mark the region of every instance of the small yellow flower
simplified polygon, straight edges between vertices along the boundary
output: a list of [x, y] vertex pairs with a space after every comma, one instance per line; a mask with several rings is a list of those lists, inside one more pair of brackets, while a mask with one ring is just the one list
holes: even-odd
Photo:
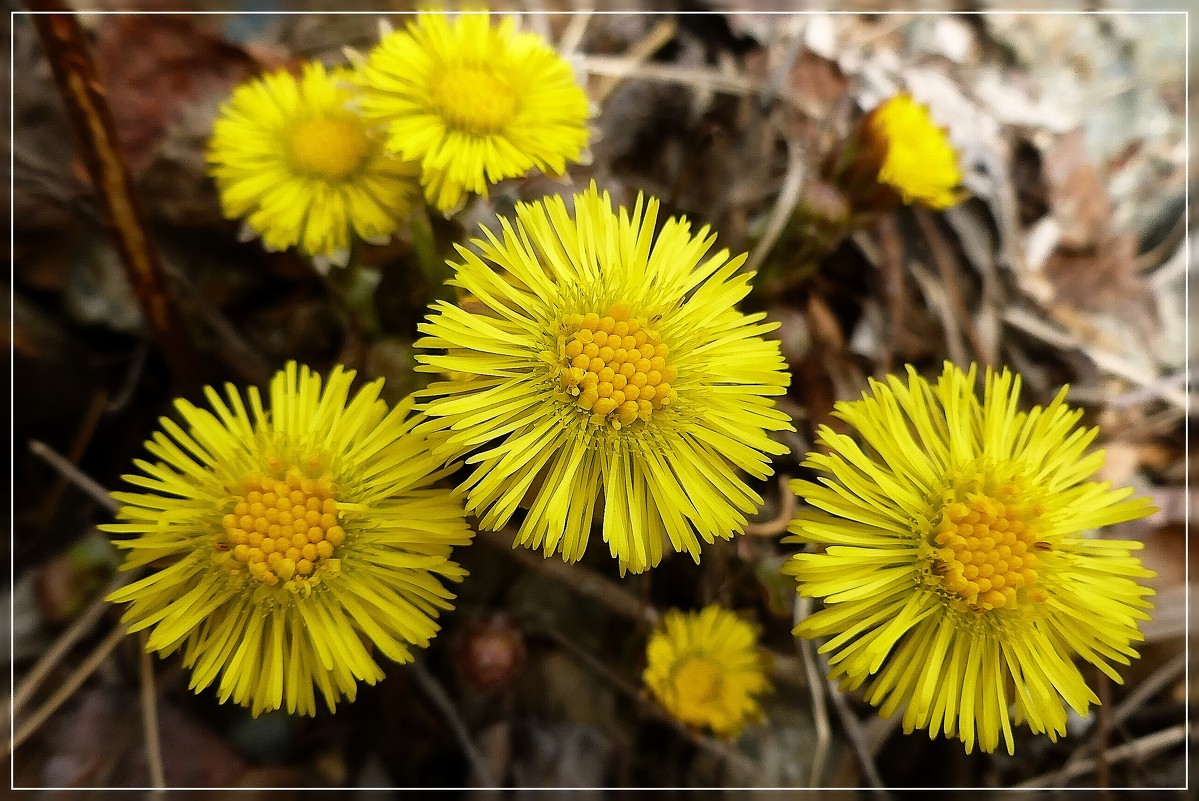
[[661, 625], [651, 634], [647, 647], [647, 666], [642, 676], [645, 684], [666, 710], [677, 719], [696, 728], [706, 727], [722, 737], [735, 738], [748, 725], [763, 718], [757, 698], [770, 690], [764, 661], [758, 648], [756, 627], [720, 605], [711, 605], [699, 612], [683, 613], [677, 610], [667, 612]]
[[603, 498], [603, 536], [623, 570], [642, 571], [660, 562], [664, 540], [699, 562], [700, 538], [709, 543], [741, 532], [762, 501], [737, 474], [739, 468], [760, 479], [772, 474], [768, 455], [786, 452], [767, 432], [790, 429], [789, 416], [774, 407], [773, 396], [784, 394], [789, 378], [777, 343], [761, 337], [778, 326], [761, 314], [743, 315], [734, 306], [748, 293], [750, 275], [739, 271], [745, 257], [709, 252], [716, 237], [705, 227], [693, 236], [687, 220], [670, 218], [658, 225], [658, 201], [639, 198], [633, 211], [613, 210], [610, 197], [593, 186], [573, 198], [573, 217], [560, 196], [517, 206], [515, 223], [502, 219], [503, 240], [491, 233], [473, 243], [482, 257], [460, 246], [455, 284], [475, 297], [471, 311], [441, 301], [420, 329], [427, 337], [417, 342], [422, 370], [454, 376], [430, 386], [426, 411], [447, 434], [439, 449], [448, 459], [469, 454], [468, 510], [479, 513], [483, 528], [501, 529], [523, 503], [529, 510], [520, 527], [517, 542], [575, 562], [585, 552], [598, 499]]
[[390, 410], [378, 396], [383, 380], [373, 381], [350, 399], [354, 372], [335, 367], [323, 386], [319, 376], [290, 362], [270, 383], [268, 407], [253, 386], [245, 397], [227, 384], [227, 401], [211, 388], [205, 390], [212, 412], [180, 400], [176, 402], [184, 427], [166, 417], [146, 447], [158, 462], [134, 461], [141, 473], [123, 477], [144, 491], [113, 494], [122, 504], [117, 523], [102, 527], [106, 532], [133, 537], [115, 542], [127, 552], [124, 570], [152, 564], [157, 570], [110, 595], [109, 600], [129, 604], [123, 618], [131, 632], [151, 628], [146, 649], [168, 654], [181, 648], [196, 692], [216, 681], [221, 702], [230, 698], [257, 713], [285, 707], [292, 713], [315, 714], [317, 690], [332, 711], [341, 696], [354, 700], [358, 680], [372, 684], [384, 676], [371, 650], [398, 662], [412, 661], [411, 646], [426, 647], [438, 628], [433, 618], [453, 605], [441, 579], [460, 580], [466, 573], [449, 558], [453, 546], [468, 545], [472, 535], [455, 494], [431, 485], [449, 472], [430, 456], [424, 438], [414, 432], [409, 400]]
[[1009, 707], [1014, 704], [1015, 720], [1053, 739], [1067, 731], [1064, 702], [1081, 715], [1097, 700], [1072, 660], [1077, 655], [1120, 683], [1111, 663], [1128, 664], [1153, 592], [1135, 580], [1154, 575], [1129, 553], [1143, 546], [1137, 542], [1087, 538], [1086, 531], [1146, 516], [1154, 510], [1145, 498], [1129, 499], [1132, 489], [1112, 490], [1109, 482], [1087, 481], [1103, 463], [1103, 452], [1084, 453], [1098, 431], [1076, 427], [1082, 413], [1065, 406], [1065, 387], [1049, 405], [1018, 412], [1020, 377], [988, 369], [982, 401], [975, 394], [976, 367], [966, 373], [949, 363], [934, 386], [910, 369], [908, 385], [892, 375], [858, 400], [838, 404], [836, 414], [857, 431], [860, 441], [821, 426], [818, 442], [829, 452], [810, 454], [805, 464], [821, 473], [820, 483], [796, 481], [793, 488], [815, 509], [801, 513], [791, 527], [797, 541], [826, 545], [824, 552], [796, 554], [791, 565], [802, 595], [823, 598], [825, 607], [800, 623], [797, 635], [831, 638], [820, 650], [830, 653], [831, 676], [852, 690], [868, 682], [865, 698], [887, 716], [904, 707], [904, 731], [927, 728], [931, 738], [941, 731], [990, 753], [1003, 737], [1009, 753], [1015, 751]]
[[868, 151], [878, 151], [885, 154], [878, 172], [878, 181], [897, 190], [905, 203], [918, 203], [937, 209], [947, 208], [961, 201], [962, 194], [958, 188], [962, 180], [957, 154], [944, 130], [933, 121], [927, 108], [905, 92], [889, 99], [873, 110], [864, 120], [864, 145]]
[[345, 265], [353, 233], [370, 243], [386, 239], [399, 228], [419, 195], [418, 168], [386, 154], [382, 140], [358, 114], [347, 107], [354, 94], [347, 88], [351, 72], [342, 68], [328, 73], [320, 63], [308, 63], [300, 79], [284, 70], [250, 81], [235, 89], [220, 111], [208, 149], [210, 171], [217, 184], [224, 214], [231, 219], [245, 218], [248, 228], [260, 235], [268, 250], [281, 250], [296, 246], [319, 262]]
[[373, 49], [359, 76], [364, 90], [359, 106], [368, 118], [388, 125], [388, 147], [403, 158], [421, 162], [427, 200], [444, 213], [459, 205], [467, 191], [487, 196], [488, 185], [538, 169], [555, 175], [564, 172], [568, 161], [578, 161], [588, 141], [588, 102], [569, 65], [534, 33], [517, 33], [514, 20], [506, 18], [493, 28], [486, 13], [463, 13], [451, 22], [441, 13], [422, 13], [403, 30], [390, 33]]

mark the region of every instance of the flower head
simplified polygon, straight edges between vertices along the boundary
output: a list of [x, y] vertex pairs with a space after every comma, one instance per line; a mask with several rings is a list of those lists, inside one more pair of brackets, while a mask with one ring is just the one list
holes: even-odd
[[836, 415], [857, 430], [861, 443], [822, 426], [818, 440], [828, 453], [813, 453], [805, 463], [822, 474], [819, 484], [800, 480], [793, 487], [813, 508], [791, 524], [796, 540], [827, 545], [825, 552], [796, 554], [792, 564], [801, 595], [824, 598], [825, 608], [802, 621], [795, 633], [810, 637], [831, 636], [820, 650], [830, 652], [831, 674], [850, 690], [869, 682], [865, 697], [887, 717], [905, 705], [904, 727], [959, 737], [971, 751], [976, 740], [984, 752], [996, 749], [1001, 732], [1009, 752], [1015, 750], [1008, 707], [1014, 703], [1015, 719], [1054, 739], [1066, 729], [1065, 703], [1082, 715], [1097, 700], [1072, 660], [1077, 655], [1120, 682], [1111, 663], [1128, 664], [1153, 592], [1134, 580], [1152, 575], [1131, 554], [1141, 543], [1084, 537], [1085, 531], [1141, 517], [1154, 511], [1146, 499], [1128, 499], [1132, 489], [1112, 490], [1109, 483], [1086, 480], [1103, 464], [1102, 451], [1083, 455], [1098, 431], [1076, 427], [1082, 413], [1064, 405], [1065, 389], [1047, 406], [1018, 412], [1020, 377], [988, 370], [981, 402], [974, 392], [976, 368], [966, 373], [949, 363], [934, 386], [910, 369], [907, 386], [893, 375], [856, 401], [838, 404]]
[[467, 481], [469, 511], [479, 511], [483, 527], [500, 529], [523, 502], [530, 510], [520, 527], [518, 542], [574, 562], [584, 554], [598, 497], [603, 497], [603, 536], [623, 569], [639, 572], [660, 562], [663, 538], [699, 562], [699, 539], [709, 542], [739, 533], [762, 500], [737, 475], [737, 467], [761, 479], [772, 473], [767, 456], [787, 451], [766, 432], [791, 428], [788, 416], [775, 408], [772, 396], [784, 393], [789, 380], [777, 343], [761, 338], [777, 326], [733, 308], [749, 292], [749, 274], [738, 272], [745, 257], [709, 251], [716, 237], [705, 227], [693, 236], [687, 220], [671, 218], [658, 225], [658, 201], [639, 198], [633, 211], [613, 210], [610, 197], [593, 186], [573, 199], [573, 217], [560, 197], [517, 206], [515, 224], [503, 219], [503, 240], [485, 229], [488, 239], [473, 241], [482, 257], [461, 247], [455, 283], [475, 297], [470, 310], [441, 302], [420, 330], [429, 336], [417, 342], [424, 370], [449, 373], [453, 380], [432, 384], [425, 412], [448, 431], [440, 450], [447, 456], [470, 455], [475, 472]]
[[718, 735], [731, 738], [737, 736], [747, 724], [761, 719], [762, 713], [756, 698], [770, 690], [764, 661], [758, 648], [756, 627], [720, 605], [711, 605], [699, 612], [683, 613], [677, 610], [667, 612], [661, 625], [651, 634], [647, 647], [647, 666], [642, 677], [645, 684], [666, 710], [678, 720], [695, 727], [707, 727]]
[[881, 162], [878, 167], [877, 180], [897, 191], [905, 203], [919, 203], [937, 209], [947, 208], [961, 201], [961, 193], [958, 189], [962, 179], [957, 154], [945, 131], [933, 121], [926, 106], [914, 100], [910, 94], [901, 93], [887, 100], [868, 114], [863, 123], [862, 144], [867, 152], [881, 154]]
[[143, 492], [113, 494], [123, 504], [116, 523], [103, 530], [132, 538], [115, 541], [127, 553], [124, 568], [157, 567], [150, 575], [113, 593], [108, 600], [129, 603], [123, 618], [130, 631], [151, 628], [146, 648], [166, 654], [182, 648], [184, 665], [193, 668], [191, 687], [198, 691], [216, 681], [221, 702], [229, 698], [258, 712], [285, 707], [292, 713], [315, 714], [317, 689], [331, 710], [342, 695], [353, 701], [358, 680], [373, 684], [384, 675], [371, 654], [372, 648], [398, 663], [412, 661], [411, 646], [425, 647], [438, 629], [434, 619], [452, 600], [441, 579], [460, 580], [465, 572], [449, 559], [453, 545], [467, 545], [472, 537], [455, 494], [431, 485], [448, 472], [430, 457], [424, 438], [414, 432], [409, 400], [389, 410], [379, 396], [382, 380], [372, 382], [350, 399], [354, 372], [335, 368], [323, 384], [319, 376], [290, 362], [270, 383], [268, 408], [252, 386], [244, 399], [230, 384], [226, 399], [207, 387], [212, 412], [178, 400], [183, 427], [166, 417], [146, 447], [158, 462], [135, 461], [141, 473], [124, 477]]
[[588, 101], [568, 65], [536, 34], [516, 32], [514, 19], [506, 18], [493, 28], [487, 13], [463, 13], [451, 21], [442, 13], [422, 13], [403, 30], [390, 33], [373, 49], [359, 76], [364, 90], [359, 106], [367, 117], [387, 124], [389, 148], [404, 158], [420, 162], [427, 200], [443, 212], [456, 208], [467, 191], [487, 196], [488, 184], [523, 175], [535, 168], [556, 174], [564, 172], [567, 161], [578, 160], [588, 140]]
[[261, 236], [267, 249], [282, 250], [296, 245], [309, 256], [344, 265], [353, 233], [370, 242], [386, 238], [398, 228], [419, 196], [418, 168], [386, 154], [381, 140], [363, 118], [350, 109], [349, 70], [339, 69], [329, 73], [320, 63], [308, 63], [299, 78], [284, 70], [249, 81], [236, 89], [220, 111], [208, 149], [210, 171], [217, 184], [224, 213], [229, 218], [246, 218], [247, 226]]

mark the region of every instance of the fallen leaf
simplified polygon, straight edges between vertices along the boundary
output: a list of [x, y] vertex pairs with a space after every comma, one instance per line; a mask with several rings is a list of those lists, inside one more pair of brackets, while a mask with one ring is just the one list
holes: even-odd
[[96, 67], [103, 83], [131, 172], [137, 176], [148, 166], [165, 131], [178, 117], [186, 104], [209, 94], [222, 93], [258, 70], [260, 65], [248, 52], [200, 28], [184, 16], [169, 15], [116, 15], [104, 17], [98, 28], [93, 54]]

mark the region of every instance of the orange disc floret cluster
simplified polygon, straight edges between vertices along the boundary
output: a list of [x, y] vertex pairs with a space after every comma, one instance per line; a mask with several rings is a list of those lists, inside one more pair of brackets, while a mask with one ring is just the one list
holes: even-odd
[[678, 372], [666, 362], [670, 348], [660, 341], [658, 332], [632, 316], [629, 304], [617, 303], [602, 317], [596, 313], [570, 315], [565, 321], [565, 332], [559, 337], [560, 387], [572, 397], [579, 408], [590, 414], [590, 422], [595, 425], [609, 424], [617, 430], [638, 420], [649, 421], [654, 413], [667, 407], [673, 399], [672, 383]]
[[216, 558], [231, 572], [246, 570], [257, 579], [271, 586], [283, 581], [289, 590], [298, 591], [320, 583], [320, 569], [338, 571], [340, 561], [333, 558], [336, 549], [345, 542], [346, 534], [340, 523], [332, 478], [327, 474], [310, 478], [294, 468], [274, 475], [256, 472], [244, 480], [244, 495], [234, 496], [232, 510], [222, 517], [222, 533], [217, 535]]
[[1022, 500], [1017, 486], [1007, 484], [999, 488], [994, 498], [982, 493], [968, 493], [963, 501], [953, 501], [944, 506], [941, 518], [933, 530], [933, 541], [938, 548], [935, 553], [933, 572], [939, 575], [943, 587], [964, 601], [975, 612], [1016, 607], [1020, 601], [1040, 602], [1048, 596], [1037, 586], [1037, 549], [1048, 545], [1038, 542], [1039, 505]]

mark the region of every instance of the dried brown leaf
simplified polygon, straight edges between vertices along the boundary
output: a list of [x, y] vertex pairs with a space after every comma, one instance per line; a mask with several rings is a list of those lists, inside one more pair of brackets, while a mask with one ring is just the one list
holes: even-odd
[[104, 17], [98, 29], [93, 54], [97, 70], [104, 83], [131, 172], [137, 176], [148, 166], [165, 131], [177, 119], [186, 104], [209, 94], [222, 93], [257, 70], [260, 65], [250, 53], [202, 29], [184, 17], [175, 15], [115, 15]]

